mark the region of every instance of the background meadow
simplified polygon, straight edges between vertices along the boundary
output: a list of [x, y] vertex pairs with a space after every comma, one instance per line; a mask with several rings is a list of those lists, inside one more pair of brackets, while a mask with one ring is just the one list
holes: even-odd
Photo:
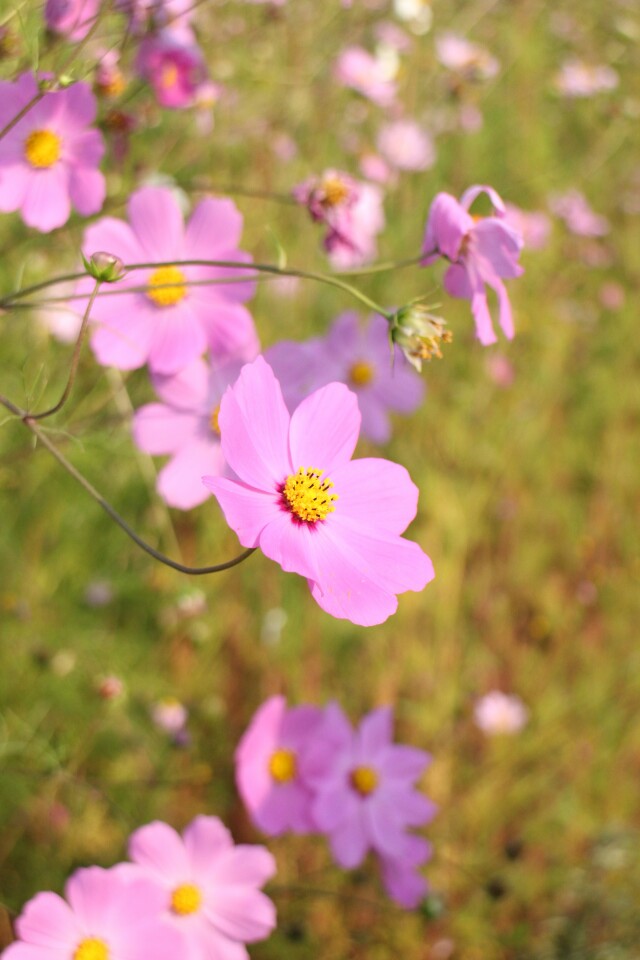
[[[374, 49], [381, 24], [393, 24], [408, 37], [397, 74], [404, 112], [432, 134], [437, 155], [429, 170], [400, 173], [385, 189], [386, 226], [378, 241], [381, 262], [417, 257], [430, 202], [441, 189], [458, 196], [472, 183], [491, 183], [508, 202], [549, 215], [551, 230], [544, 248], [522, 252], [525, 275], [508, 283], [518, 335], [485, 349], [475, 339], [468, 301], [450, 299], [441, 288], [442, 268], [407, 266], [353, 279], [358, 288], [383, 304], [403, 304], [423, 294], [455, 334], [442, 359], [424, 365], [425, 402], [412, 417], [394, 417], [392, 439], [382, 450], [361, 439], [357, 456], [382, 455], [406, 465], [420, 489], [419, 513], [408, 533], [433, 557], [437, 579], [422, 592], [402, 595], [396, 616], [367, 630], [329, 617], [315, 606], [304, 583], [257, 553], [235, 570], [193, 579], [160, 565], [136, 548], [13, 416], [4, 416], [0, 433], [0, 902], [13, 917], [38, 890], [58, 890], [76, 866], [122, 859], [129, 832], [156, 817], [180, 828], [199, 812], [219, 815], [240, 842], [267, 842], [279, 869], [269, 889], [278, 907], [278, 928], [268, 941], [250, 946], [252, 958], [384, 959], [399, 954], [419, 960], [638, 957], [640, 706], [638, 552], [640, 385], [636, 306], [640, 271], [638, 12], [632, 0], [444, 2], [405, 4], [292, 0], [282, 7], [228, 1], [197, 4], [197, 33], [212, 79], [224, 89], [213, 107], [164, 111], [134, 71], [122, 17], [107, 7], [98, 26], [103, 46], [121, 49], [126, 85], [119, 97], [99, 101], [108, 191], [103, 212], [122, 217], [128, 193], [149, 177], [171, 177], [194, 203], [207, 191], [232, 196], [245, 217], [242, 245], [257, 261], [328, 273], [319, 230], [290, 198], [293, 185], [331, 166], [359, 175], [359, 159], [374, 148], [386, 111], [333, 79], [333, 61], [348, 43]], [[264, 839], [251, 825], [233, 785], [233, 751], [258, 705], [277, 692], [292, 704], [339, 701], [353, 720], [380, 704], [394, 704], [399, 741], [429, 750], [434, 760], [420, 785], [440, 809], [426, 831], [435, 851], [426, 871], [432, 893], [419, 910], [404, 913], [385, 897], [371, 865], [349, 874], [335, 867], [321, 838]], [[146, 372], [100, 368], [86, 346], [70, 402], [45, 425], [48, 436], [148, 541], [186, 564], [217, 563], [240, 551], [213, 498], [188, 513], [167, 508], [154, 489], [160, 461], [138, 451], [130, 436], [132, 411], [153, 397]], [[55, 403], [66, 380], [73, 345], [54, 339], [42, 317], [53, 289], [0, 316], [0, 392], [27, 409]], [[0, 80], [31, 69], [92, 80], [95, 36], [78, 45], [45, 34], [41, 4], [0, 2]], [[265, 278], [250, 305], [263, 345], [321, 334], [338, 313], [358, 306], [346, 293], [319, 283]], [[28, 229], [16, 214], [0, 214], [0, 295], [77, 269], [85, 220], [77, 215], [50, 235]], [[437, 61], [433, 39], [450, 29], [480, 44], [500, 62], [495, 77], [461, 81]], [[519, 696], [530, 711], [527, 725], [516, 735], [488, 736], [474, 722], [475, 701], [495, 688]], [[570, 56], [616, 69], [617, 87], [582, 97], [561, 95], [556, 76]], [[609, 226], [602, 236], [577, 235], [552, 211], [555, 195], [579, 189]], [[154, 705], [173, 697], [188, 709], [186, 730], [178, 740], [153, 721]], [[480, 129], [462, 129], [461, 108], [480, 112]], [[132, 118], [124, 147], [115, 111]]]

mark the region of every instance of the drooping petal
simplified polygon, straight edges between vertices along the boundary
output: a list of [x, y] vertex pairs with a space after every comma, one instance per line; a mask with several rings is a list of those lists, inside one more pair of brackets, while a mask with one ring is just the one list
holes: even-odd
[[330, 476], [335, 469], [349, 462], [357, 442], [361, 421], [356, 395], [343, 384], [333, 383], [318, 390], [302, 401], [291, 417], [290, 442], [291, 460], [295, 470], [301, 467], [312, 467], [323, 471]]
[[513, 278], [522, 275], [524, 269], [517, 261], [523, 245], [522, 236], [508, 224], [495, 218], [486, 218], [475, 225], [473, 232], [473, 248], [474, 256], [479, 258], [479, 267], [481, 275], [485, 281], [493, 274], [503, 278]]
[[485, 185], [474, 185], [466, 190], [461, 196], [460, 203], [465, 210], [469, 210], [475, 199], [482, 193], [486, 193], [489, 198], [497, 216], [502, 217], [506, 215], [505, 205], [498, 193], [492, 187]]
[[428, 217], [423, 245], [425, 257], [422, 261], [423, 265], [428, 265], [434, 261], [436, 255], [442, 254], [452, 261], [458, 260], [463, 238], [474, 225], [473, 219], [457, 200], [452, 195], [443, 192], [437, 194], [432, 203]]
[[509, 297], [505, 285], [498, 278], [487, 279], [487, 284], [495, 290], [498, 299], [499, 309], [499, 322], [502, 329], [508, 339], [512, 339], [515, 335], [515, 331], [512, 312]]

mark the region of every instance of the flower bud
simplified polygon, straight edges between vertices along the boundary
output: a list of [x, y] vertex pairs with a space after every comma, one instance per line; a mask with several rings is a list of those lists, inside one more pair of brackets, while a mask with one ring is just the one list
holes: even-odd
[[121, 279], [125, 274], [125, 268], [121, 259], [115, 255], [100, 251], [92, 254], [88, 260], [82, 255], [83, 263], [88, 274], [98, 281], [108, 283], [112, 283]]
[[421, 371], [423, 360], [429, 360], [434, 356], [441, 359], [440, 343], [448, 343], [452, 341], [452, 333], [446, 329], [446, 321], [430, 313], [427, 308], [418, 303], [413, 303], [399, 309], [391, 321], [391, 339], [399, 345], [408, 360], [416, 370]]

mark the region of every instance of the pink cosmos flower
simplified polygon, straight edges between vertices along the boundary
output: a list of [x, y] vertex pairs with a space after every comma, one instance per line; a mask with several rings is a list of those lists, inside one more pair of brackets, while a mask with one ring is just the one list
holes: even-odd
[[505, 208], [507, 223], [522, 235], [525, 250], [538, 250], [543, 248], [548, 241], [551, 230], [551, 222], [547, 214], [541, 211], [525, 211], [515, 205], [506, 203]]
[[499, 71], [499, 62], [482, 47], [453, 32], [447, 32], [436, 37], [436, 52], [439, 62], [448, 69], [462, 75], [466, 81], [483, 81], [493, 78]]
[[189, 107], [196, 104], [198, 93], [207, 79], [207, 69], [202, 53], [195, 42], [185, 42], [167, 30], [147, 36], [140, 44], [136, 64], [138, 72], [152, 87], [158, 103], [163, 107], [176, 109]]
[[290, 410], [295, 408], [312, 390], [334, 381], [345, 383], [356, 395], [362, 419], [362, 433], [376, 443], [385, 443], [390, 439], [391, 429], [388, 410], [409, 414], [421, 404], [424, 394], [424, 382], [410, 365], [397, 345], [390, 347], [388, 322], [380, 315], [372, 315], [366, 327], [361, 326], [357, 313], [348, 311], [335, 320], [326, 337], [303, 342], [282, 341], [266, 352], [265, 356], [280, 381], [285, 399]]
[[549, 200], [549, 206], [553, 213], [562, 219], [569, 230], [578, 236], [597, 237], [606, 235], [610, 229], [608, 220], [594, 211], [591, 207], [583, 193], [575, 189], [571, 189], [561, 194], [553, 194]]
[[556, 89], [561, 95], [570, 98], [586, 98], [602, 92], [608, 92], [618, 87], [619, 77], [615, 70], [607, 65], [591, 65], [574, 58], [566, 61], [562, 66], [554, 81]]
[[[0, 142], [0, 210], [4, 212], [20, 210], [24, 223], [43, 232], [48, 232], [63, 225], [69, 218], [72, 205], [83, 217], [98, 212], [103, 204], [106, 190], [104, 177], [97, 168], [104, 154], [104, 143], [101, 134], [90, 127], [96, 117], [96, 100], [88, 84], [76, 83], [63, 90], [48, 93], [19, 120]], [[34, 75], [25, 73], [14, 83], [0, 82], [0, 127], [4, 127], [39, 91]]]
[[[504, 204], [498, 194], [490, 187], [475, 186], [468, 189], [458, 201], [448, 193], [437, 193], [430, 209], [423, 246], [424, 255], [423, 265], [430, 265], [442, 255], [452, 262], [444, 277], [445, 290], [452, 296], [470, 300], [478, 338], [483, 345], [494, 343], [496, 338], [488, 306], [485, 285], [490, 286], [496, 293], [499, 305], [499, 322], [504, 333], [510, 340], [515, 335], [510, 304], [502, 279], [520, 276], [524, 270], [517, 262], [523, 244], [522, 237], [507, 221]], [[487, 193], [494, 209], [492, 216], [477, 218], [468, 213], [470, 206], [481, 193]]]
[[18, 939], [7, 947], [2, 955], [3, 960], [146, 960], [151, 956], [156, 960], [173, 960], [180, 955], [181, 939], [162, 915], [165, 905], [162, 893], [155, 884], [142, 877], [133, 877], [125, 866], [120, 866], [107, 870], [97, 867], [77, 870], [67, 882], [65, 890], [66, 901], [53, 892], [41, 892], [28, 902], [16, 923]]
[[339, 865], [347, 869], [357, 867], [371, 848], [385, 861], [390, 888], [397, 894], [407, 880], [406, 872], [414, 870], [428, 855], [423, 842], [406, 832], [408, 828], [422, 826], [431, 820], [436, 811], [435, 805], [415, 789], [415, 783], [430, 762], [430, 756], [420, 749], [392, 743], [392, 710], [388, 708], [375, 709], [363, 719], [355, 732], [340, 707], [334, 703], [326, 707], [323, 726], [309, 749], [305, 775], [315, 794], [311, 812], [317, 827], [328, 835], [332, 853]]
[[152, 705], [150, 713], [154, 724], [161, 730], [166, 733], [174, 735], [183, 731], [186, 726], [189, 714], [187, 708], [178, 700], [174, 697], [167, 697], [156, 702]]
[[244, 367], [235, 385], [223, 397], [219, 417], [223, 455], [238, 479], [204, 478], [204, 482], [216, 496], [228, 522], [244, 547], [258, 547], [285, 570], [307, 577], [313, 597], [326, 612], [361, 625], [380, 624], [397, 609], [397, 593], [421, 590], [434, 575], [431, 561], [417, 544], [400, 537], [415, 515], [418, 491], [403, 467], [381, 459], [350, 460], [356, 444], [361, 420], [356, 396], [343, 385], [333, 383], [308, 396], [290, 417], [277, 380], [264, 358], [260, 357]]
[[351, 46], [344, 49], [337, 58], [334, 70], [335, 77], [340, 83], [357, 91], [373, 102], [382, 107], [389, 107], [395, 100], [397, 93], [396, 85], [390, 77], [385, 64], [365, 49], [357, 46]]
[[329, 228], [324, 240], [324, 246], [333, 265], [342, 268], [361, 265], [374, 259], [376, 254], [376, 236], [384, 227], [383, 197], [381, 189], [377, 186], [359, 181], [337, 170], [328, 170], [320, 177], [313, 177], [294, 188], [293, 195], [296, 200], [307, 207], [314, 221], [323, 223]]
[[47, 28], [52, 31], [65, 36], [71, 41], [78, 41], [84, 38], [88, 33], [96, 19], [100, 6], [100, 0], [47, 0], [45, 7], [44, 15]]
[[164, 376], [156, 374], [152, 378], [155, 389], [163, 402], [145, 405], [136, 412], [133, 422], [133, 438], [138, 447], [149, 454], [158, 455], [171, 454], [171, 459], [158, 475], [156, 488], [161, 497], [171, 506], [184, 510], [193, 508], [206, 500], [209, 495], [201, 480], [202, 474], [223, 475], [226, 466], [221, 449], [217, 418], [223, 392], [238, 376], [242, 364], [238, 361], [208, 364], [198, 359], [176, 374]]
[[143, 876], [153, 880], [163, 895], [165, 916], [170, 919], [173, 930], [181, 935], [181, 948], [174, 953], [173, 960], [249, 960], [244, 943], [265, 939], [276, 925], [275, 906], [258, 888], [273, 876], [276, 868], [274, 858], [263, 846], [234, 845], [230, 833], [216, 816], [198, 816], [186, 828], [181, 836], [166, 823], [155, 821], [134, 831], [129, 842], [129, 854]]
[[475, 722], [482, 731], [490, 735], [518, 733], [526, 724], [530, 713], [519, 697], [495, 690], [488, 693], [477, 702], [474, 709]]
[[[147, 363], [155, 374], [174, 374], [202, 355], [208, 347], [217, 360], [232, 356], [247, 358], [255, 356], [258, 346], [253, 320], [241, 303], [254, 293], [254, 283], [248, 280], [219, 285], [191, 283], [225, 278], [240, 279], [243, 271], [203, 266], [174, 265], [131, 271], [96, 299], [91, 314], [94, 326], [91, 344], [99, 363], [125, 369], [134, 369]], [[144, 187], [133, 193], [128, 200], [129, 223], [108, 216], [87, 228], [82, 248], [88, 256], [99, 249], [120, 257], [126, 265], [144, 262], [177, 262], [192, 259], [250, 263], [250, 256], [237, 248], [242, 230], [242, 217], [232, 200], [207, 197], [197, 205], [185, 227], [179, 203], [170, 188]], [[78, 292], [88, 293], [94, 282], [88, 279], [80, 282]], [[128, 292], [133, 287], [145, 289]]]
[[400, 170], [411, 171], [423, 171], [433, 166], [436, 157], [434, 145], [427, 132], [414, 121], [409, 119], [400, 119], [387, 124], [381, 128], [378, 138], [378, 148], [383, 157], [393, 166]]
[[238, 745], [235, 756], [237, 786], [244, 803], [257, 827], [268, 835], [278, 835], [288, 830], [298, 833], [311, 832], [315, 826], [310, 815], [312, 795], [301, 777], [305, 751], [322, 721], [322, 712], [315, 707], [301, 706], [288, 709], [284, 696], [275, 696], [266, 701], [256, 713]]

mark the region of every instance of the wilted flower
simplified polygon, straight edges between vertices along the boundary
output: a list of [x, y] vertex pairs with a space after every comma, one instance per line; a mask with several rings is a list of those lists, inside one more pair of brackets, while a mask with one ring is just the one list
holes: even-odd
[[423, 361], [434, 357], [442, 359], [440, 344], [452, 342], [452, 333], [446, 327], [446, 321], [430, 312], [428, 308], [418, 303], [413, 303], [400, 309], [395, 315], [391, 324], [391, 338], [401, 349], [407, 359], [417, 371], [421, 371]]

